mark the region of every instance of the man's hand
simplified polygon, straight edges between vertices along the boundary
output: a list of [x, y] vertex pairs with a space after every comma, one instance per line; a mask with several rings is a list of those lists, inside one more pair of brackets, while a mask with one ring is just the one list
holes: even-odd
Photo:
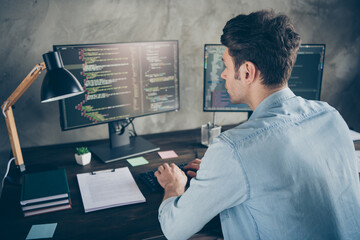
[[169, 164], [167, 163], [163, 163], [165, 164], [159, 166], [157, 171], [155, 172], [155, 176], [156, 176], [159, 183], [164, 189], [165, 192], [163, 201], [169, 197], [178, 196], [183, 194], [185, 190], [185, 186], [187, 181], [187, 177], [184, 172], [180, 170], [178, 166], [173, 163]]
[[200, 168], [201, 159], [196, 159], [190, 162], [183, 168], [185, 170], [190, 169], [192, 169], [186, 172], [186, 173], [189, 177], [194, 178], [192, 177], [196, 177], [196, 173]]

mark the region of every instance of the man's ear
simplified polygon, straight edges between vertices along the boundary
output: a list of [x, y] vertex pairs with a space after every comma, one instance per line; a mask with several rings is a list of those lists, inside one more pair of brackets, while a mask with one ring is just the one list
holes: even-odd
[[243, 63], [243, 72], [241, 77], [249, 84], [253, 83], [257, 77], [257, 74], [258, 70], [256, 66], [253, 62], [247, 61]]

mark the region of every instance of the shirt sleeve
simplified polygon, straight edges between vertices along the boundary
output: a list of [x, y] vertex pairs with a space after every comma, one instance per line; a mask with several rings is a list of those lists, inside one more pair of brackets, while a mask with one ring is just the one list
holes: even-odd
[[166, 199], [160, 206], [159, 211], [159, 219], [161, 226], [163, 232], [168, 239], [187, 239], [197, 232], [201, 230], [203, 226], [218, 214], [224, 210], [237, 205], [245, 201], [248, 197], [249, 188], [245, 174], [240, 162], [238, 155], [232, 146], [221, 139], [217, 138], [207, 151], [203, 158], [198, 172], [196, 177], [190, 181], [190, 185], [183, 195]]

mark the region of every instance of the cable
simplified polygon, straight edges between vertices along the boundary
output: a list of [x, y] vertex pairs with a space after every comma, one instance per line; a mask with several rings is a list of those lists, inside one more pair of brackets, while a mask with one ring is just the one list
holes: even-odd
[[121, 125], [120, 123], [121, 127], [119, 135], [122, 135], [124, 132], [126, 127], [130, 124], [129, 119], [126, 119], [127, 122], [126, 123], [122, 122], [121, 121]]
[[[137, 135], [135, 131], [135, 129], [133, 123], [134, 118], [127, 118], [126, 120], [122, 121], [117, 121], [116, 123], [117, 125], [116, 134], [121, 135], [124, 133], [126, 126], [127, 128], [130, 124], [132, 125], [135, 136]], [[127, 121], [126, 122], [126, 123], [123, 122]]]
[[7, 100], [4, 105], [3, 110], [2, 108], [2, 112], [5, 118], [7, 118], [6, 113], [5, 115], [5, 110], [7, 105], [9, 102], [9, 100]]
[[7, 165], [7, 169], [3, 179], [2, 180], [2, 188], [0, 194], [0, 199], [1, 197], [2, 191], [4, 186], [4, 182], [9, 172], [11, 162], [16, 158], [14, 157], [10, 159]]
[[[41, 67], [39, 64], [30, 72], [30, 76], [32, 76], [34, 73], [36, 71], [42, 68]], [[40, 70], [40, 72], [39, 75], [41, 72]]]
[[213, 120], [212, 127], [215, 127], [215, 110], [213, 113]]
[[137, 136], [137, 134], [135, 130], [135, 127], [133, 122], [134, 118], [131, 118], [131, 122], [130, 122], [132, 126], [133, 130], [134, 136]]

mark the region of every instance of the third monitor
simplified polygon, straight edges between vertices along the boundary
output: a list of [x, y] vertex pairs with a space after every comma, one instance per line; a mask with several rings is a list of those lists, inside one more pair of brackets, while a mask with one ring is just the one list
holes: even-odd
[[[206, 44], [204, 47], [204, 91], [203, 110], [210, 112], [252, 112], [248, 105], [244, 104], [231, 104], [229, 96], [225, 87], [225, 80], [220, 77], [225, 67], [222, 60], [222, 56], [225, 50], [225, 46], [220, 44]], [[324, 64], [325, 50], [325, 44], [302, 44], [299, 49], [296, 62], [295, 62], [288, 84], [289, 88], [297, 95], [309, 100], [320, 100], [321, 87]]]

